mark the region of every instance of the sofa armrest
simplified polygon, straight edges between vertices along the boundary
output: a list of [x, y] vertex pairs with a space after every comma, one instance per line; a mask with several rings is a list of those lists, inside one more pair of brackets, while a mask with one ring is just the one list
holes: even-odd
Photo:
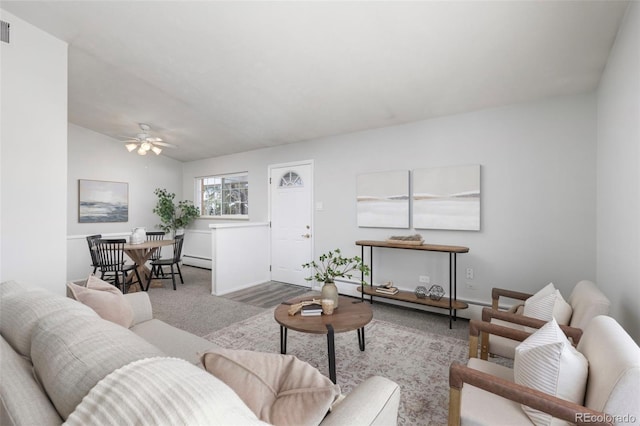
[[454, 361], [450, 367], [449, 375], [450, 391], [449, 425], [460, 425], [461, 391], [465, 383], [510, 400], [550, 414], [554, 417], [580, 425], [614, 425], [608, 421], [612, 418], [605, 414], [554, 396], [491, 375], [482, 371], [476, 370]]
[[532, 296], [532, 294], [524, 293], [506, 289], [498, 288], [492, 288], [492, 305], [493, 309], [498, 310], [499, 302], [499, 298], [502, 297], [510, 298], [520, 300], [525, 300]]
[[124, 295], [125, 298], [130, 304], [134, 314], [133, 322], [131, 326], [134, 326], [143, 322], [153, 319], [152, 306], [148, 294], [145, 292], [138, 292], [134, 293], [128, 293]]
[[348, 394], [343, 401], [339, 402], [325, 418], [321, 424], [325, 426], [338, 425], [362, 426], [367, 425], [375, 425], [384, 426], [397, 424], [397, 420], [400, 397], [400, 388], [398, 384], [388, 379], [378, 376], [372, 376], [359, 385]]

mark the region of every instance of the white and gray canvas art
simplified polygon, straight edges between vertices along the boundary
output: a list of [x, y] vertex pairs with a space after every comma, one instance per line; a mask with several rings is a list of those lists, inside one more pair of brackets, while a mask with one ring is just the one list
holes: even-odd
[[409, 228], [409, 171], [389, 171], [361, 174], [357, 176], [357, 222], [359, 227], [404, 228]]
[[128, 222], [128, 184], [121, 182], [114, 182], [91, 180], [79, 180], [79, 223]]
[[480, 165], [467, 165], [413, 170], [413, 228], [428, 229], [465, 230], [480, 230]]

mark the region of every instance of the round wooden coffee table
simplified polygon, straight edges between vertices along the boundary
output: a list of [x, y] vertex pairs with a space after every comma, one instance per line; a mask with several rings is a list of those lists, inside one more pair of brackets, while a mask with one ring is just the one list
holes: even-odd
[[307, 296], [288, 300], [277, 307], [273, 316], [280, 326], [280, 335], [281, 353], [286, 355], [287, 330], [291, 329], [299, 332], [315, 334], [327, 334], [327, 339], [330, 379], [336, 384], [335, 351], [334, 334], [348, 331], [357, 330], [360, 351], [365, 351], [365, 341], [364, 326], [370, 322], [373, 316], [371, 307], [369, 303], [365, 303], [360, 300], [347, 297], [339, 296], [338, 307], [332, 315], [308, 316], [301, 316], [300, 311], [293, 316], [288, 315], [288, 311], [291, 305], [303, 301], [312, 299], [314, 297]]

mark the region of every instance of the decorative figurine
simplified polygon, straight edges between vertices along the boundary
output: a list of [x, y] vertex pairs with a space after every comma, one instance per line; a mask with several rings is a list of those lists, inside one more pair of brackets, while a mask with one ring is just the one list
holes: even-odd
[[429, 297], [431, 300], [438, 301], [443, 297], [445, 293], [443, 288], [441, 286], [437, 285], [432, 285], [434, 286], [431, 286], [428, 292]]
[[423, 299], [427, 297], [428, 293], [426, 287], [422, 286], [418, 286], [417, 288], [416, 286], [415, 292], [414, 292], [417, 298]]

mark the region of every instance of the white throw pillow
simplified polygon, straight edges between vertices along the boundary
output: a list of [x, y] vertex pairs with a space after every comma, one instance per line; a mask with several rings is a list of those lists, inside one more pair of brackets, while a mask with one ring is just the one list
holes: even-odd
[[555, 292], [541, 297], [534, 296], [526, 300], [524, 306], [523, 315], [545, 321], [550, 321], [553, 317], [553, 311], [556, 298]]
[[[516, 383], [579, 404], [583, 404], [588, 374], [588, 362], [584, 356], [573, 347], [554, 319], [541, 328], [516, 347], [514, 363], [514, 379]], [[532, 422], [538, 426], [561, 425], [569, 424], [567, 422], [557, 419], [546, 413], [522, 405], [523, 409]]]
[[[553, 317], [560, 325], [568, 325], [572, 315], [572, 307], [564, 299], [558, 290], [554, 287], [553, 283], [550, 283], [525, 301], [522, 315], [539, 319], [545, 321], [550, 321]], [[534, 332], [536, 329], [526, 328], [530, 332]]]
[[556, 290], [556, 298], [554, 303], [553, 312], [553, 318], [561, 325], [568, 325], [571, 319], [573, 312], [571, 305], [565, 301], [565, 300], [558, 290]]

